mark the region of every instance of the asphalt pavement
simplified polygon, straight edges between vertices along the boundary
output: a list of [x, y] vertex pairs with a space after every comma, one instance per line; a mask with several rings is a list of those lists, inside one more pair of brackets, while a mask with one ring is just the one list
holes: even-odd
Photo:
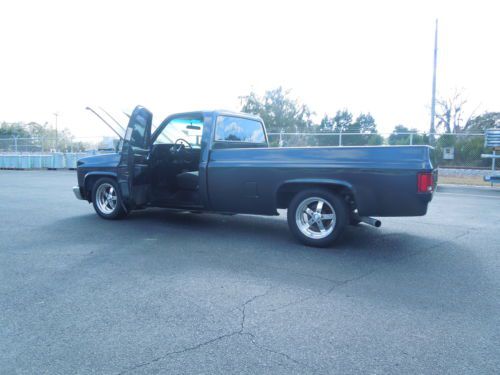
[[76, 184], [76, 173], [69, 171], [0, 171], [0, 374], [416, 374], [500, 374], [500, 189], [441, 187], [433, 199], [427, 217], [383, 218], [381, 229], [366, 226], [350, 227], [337, 245], [326, 249], [309, 248], [296, 243], [289, 232], [284, 214], [278, 217], [234, 216], [172, 212], [161, 209], [141, 210], [120, 221], [104, 221], [95, 214], [91, 205], [75, 199], [70, 188]]

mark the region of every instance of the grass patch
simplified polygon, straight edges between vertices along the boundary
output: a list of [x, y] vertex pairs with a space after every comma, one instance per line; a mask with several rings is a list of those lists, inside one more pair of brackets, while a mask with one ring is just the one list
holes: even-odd
[[444, 176], [440, 175], [438, 178], [438, 184], [451, 184], [464, 185], [487, 186], [492, 186], [489, 182], [484, 181], [482, 176]]

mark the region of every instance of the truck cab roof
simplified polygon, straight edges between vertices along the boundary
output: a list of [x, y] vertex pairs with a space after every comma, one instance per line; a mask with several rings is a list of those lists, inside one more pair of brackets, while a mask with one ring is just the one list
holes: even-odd
[[218, 109], [214, 110], [203, 110], [184, 112], [175, 113], [168, 116], [169, 117], [179, 117], [188, 116], [197, 113], [202, 113], [203, 115], [224, 116], [232, 116], [246, 118], [255, 120], [263, 122], [259, 116], [247, 113], [228, 110], [222, 109]]

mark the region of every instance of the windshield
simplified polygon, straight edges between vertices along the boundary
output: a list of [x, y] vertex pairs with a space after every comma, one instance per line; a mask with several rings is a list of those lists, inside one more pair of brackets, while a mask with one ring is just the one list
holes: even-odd
[[177, 140], [182, 139], [188, 142], [193, 147], [200, 147], [203, 127], [203, 120], [199, 118], [175, 118], [169, 122], [158, 136], [154, 142], [154, 144], [174, 144]]

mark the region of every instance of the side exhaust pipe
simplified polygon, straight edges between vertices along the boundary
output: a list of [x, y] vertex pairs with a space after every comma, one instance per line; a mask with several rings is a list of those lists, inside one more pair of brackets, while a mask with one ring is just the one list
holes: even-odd
[[360, 221], [375, 227], [377, 228], [381, 227], [382, 224], [380, 220], [370, 217], [364, 216], [360, 216], [357, 214], [357, 210], [353, 212], [353, 219]]
[[382, 224], [380, 220], [370, 217], [361, 216], [360, 215], [359, 220], [365, 223], [373, 226], [379, 228], [381, 225]]

